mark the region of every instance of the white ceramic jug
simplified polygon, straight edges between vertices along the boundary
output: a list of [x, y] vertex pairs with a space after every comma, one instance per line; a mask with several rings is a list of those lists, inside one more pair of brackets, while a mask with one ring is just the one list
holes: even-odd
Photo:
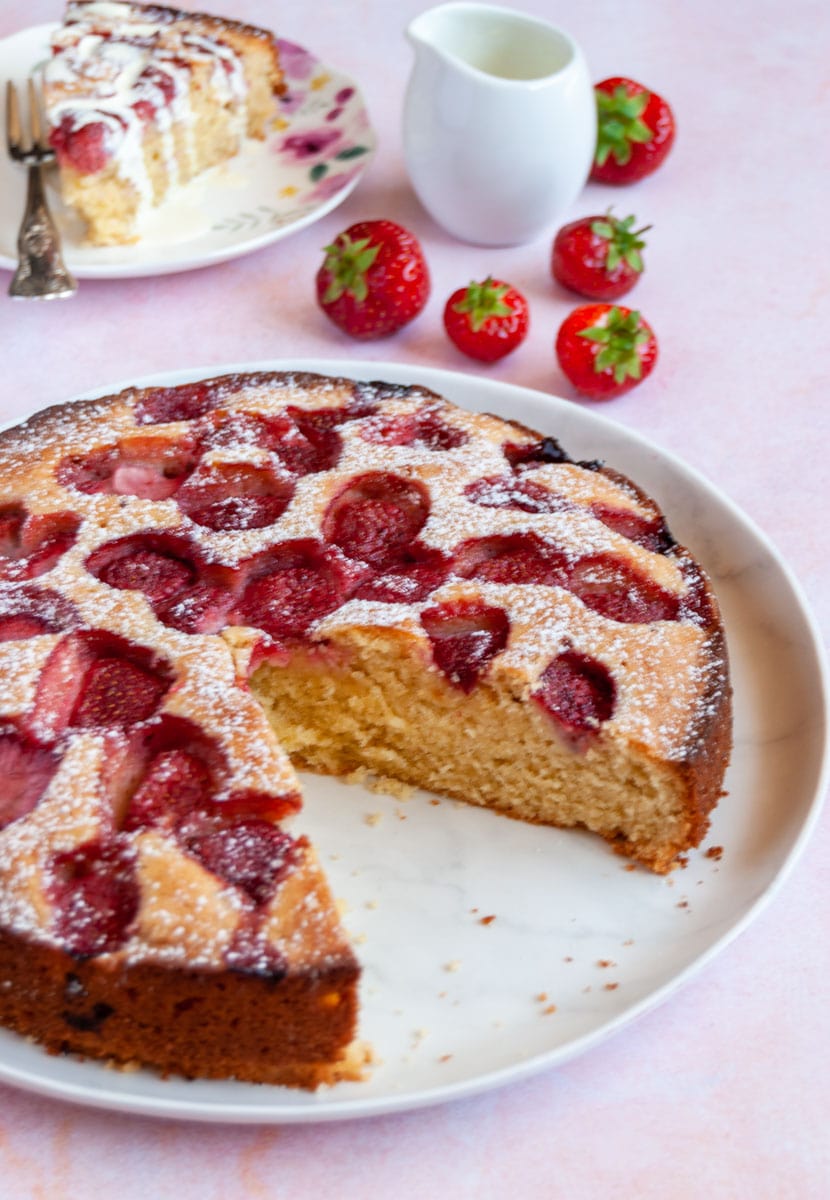
[[422, 13], [411, 22], [406, 33], [415, 50], [415, 61], [405, 97], [403, 135], [405, 162], [418, 198], [438, 223], [461, 240], [484, 245], [511, 245], [528, 241], [563, 216], [587, 180], [596, 144], [596, 103], [583, 52], [567, 34], [544, 21], [506, 8], [467, 2], [445, 4]]

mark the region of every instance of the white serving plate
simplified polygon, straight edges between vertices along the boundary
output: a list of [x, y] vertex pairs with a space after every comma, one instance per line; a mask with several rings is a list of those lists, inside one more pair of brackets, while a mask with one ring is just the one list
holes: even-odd
[[[630, 868], [601, 841], [586, 834], [529, 826], [459, 803], [419, 796], [403, 801], [320, 777], [304, 777], [306, 804], [297, 824], [315, 841], [363, 963], [361, 1036], [371, 1042], [380, 1061], [367, 1080], [310, 1093], [234, 1082], [163, 1080], [148, 1072], [118, 1073], [92, 1061], [53, 1057], [11, 1033], [0, 1032], [0, 1079], [48, 1095], [108, 1109], [196, 1120], [275, 1123], [332, 1120], [405, 1110], [462, 1097], [548, 1070], [598, 1043], [668, 997], [730, 943], [773, 897], [811, 833], [827, 783], [827, 673], [820, 641], [798, 585], [772, 545], [723, 493], [678, 459], [587, 408], [531, 390], [433, 368], [357, 361], [300, 360], [199, 368], [138, 381], [169, 384], [244, 369], [306, 370], [430, 386], [464, 407], [497, 413], [556, 436], [573, 458], [600, 458], [636, 479], [660, 502], [676, 537], [691, 548], [710, 574], [724, 610], [735, 692], [735, 748], [727, 779], [728, 795], [716, 809], [707, 843], [668, 879]], [[706, 848], [723, 847], [722, 860], [706, 856]]]

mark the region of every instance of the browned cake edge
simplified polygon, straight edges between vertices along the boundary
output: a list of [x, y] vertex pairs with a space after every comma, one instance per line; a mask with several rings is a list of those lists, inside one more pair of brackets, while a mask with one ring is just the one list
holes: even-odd
[[193, 1078], [224, 1078], [308, 1088], [355, 1076], [349, 1048], [356, 1019], [358, 967], [354, 959], [346, 956], [323, 971], [298, 971], [276, 981], [251, 975], [215, 970], [173, 970], [153, 963], [129, 964], [77, 959], [58, 949], [32, 942], [0, 929], [0, 1024], [43, 1044], [51, 1054], [74, 1053], [111, 1061], [123, 1067], [151, 1066], [165, 1076], [173, 1074]]

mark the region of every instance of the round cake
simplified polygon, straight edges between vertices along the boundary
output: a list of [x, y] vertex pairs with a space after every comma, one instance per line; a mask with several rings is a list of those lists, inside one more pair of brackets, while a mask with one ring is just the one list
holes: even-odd
[[629, 480], [598, 462], [573, 462], [555, 439], [493, 416], [464, 411], [426, 389], [303, 374], [249, 373], [149, 389], [55, 407], [0, 435], [0, 777], [0, 1022], [48, 1047], [194, 1077], [226, 1077], [307, 1087], [359, 1075], [362, 1057], [355, 1040], [359, 968], [311, 845], [287, 828], [301, 801], [294, 767], [416, 785], [529, 821], [590, 829], [628, 857], [662, 874], [701, 841], [722, 788], [731, 745], [731, 696], [724, 632], [715, 596], [699, 564], [672, 537], [658, 505]]

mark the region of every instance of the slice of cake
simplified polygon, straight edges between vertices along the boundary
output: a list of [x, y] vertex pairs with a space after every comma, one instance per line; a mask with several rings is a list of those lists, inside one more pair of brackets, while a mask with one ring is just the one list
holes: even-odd
[[271, 33], [233, 20], [124, 0], [69, 0], [63, 24], [52, 36], [52, 57], [44, 69], [44, 101], [58, 164], [63, 198], [84, 220], [89, 242], [100, 245], [123, 244], [139, 238], [141, 213], [163, 201], [175, 187], [238, 153], [245, 136], [263, 139], [283, 84], [276, 42]]
[[428, 788], [529, 821], [586, 828], [655, 872], [665, 872], [702, 839], [721, 791], [731, 744], [731, 696], [723, 626], [712, 587], [692, 555], [672, 538], [659, 507], [634, 484], [597, 462], [573, 462], [555, 440], [495, 417], [463, 411], [427, 390], [314, 376], [263, 373], [226, 376], [170, 388], [144, 389], [49, 410], [0, 435], [0, 672], [0, 1022], [49, 1046], [193, 1076], [225, 1077], [309, 1086], [353, 1075], [358, 969], [311, 847], [284, 826], [301, 802], [292, 764], [340, 775], [358, 770]]

